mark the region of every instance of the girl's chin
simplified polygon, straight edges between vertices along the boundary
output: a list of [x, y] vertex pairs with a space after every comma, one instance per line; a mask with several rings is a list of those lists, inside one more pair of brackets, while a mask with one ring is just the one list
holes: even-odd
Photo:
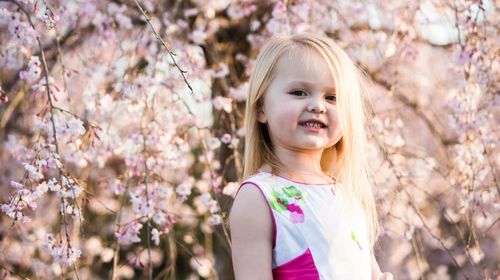
[[327, 144], [328, 143], [318, 142], [303, 142], [299, 144], [298, 143], [297, 147], [302, 149], [311, 150], [321, 150], [325, 149], [329, 147]]

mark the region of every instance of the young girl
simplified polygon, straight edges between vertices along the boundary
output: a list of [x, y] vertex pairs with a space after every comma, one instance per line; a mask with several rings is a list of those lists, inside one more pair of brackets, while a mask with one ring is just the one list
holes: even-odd
[[363, 93], [357, 68], [345, 53], [330, 38], [309, 34], [276, 37], [266, 44], [259, 55], [250, 82], [249, 96], [246, 103], [245, 124], [246, 128], [243, 181], [238, 190], [230, 215], [233, 263], [236, 279], [393, 279], [390, 273], [381, 273], [373, 253], [373, 247], [377, 237], [378, 228], [376, 207], [367, 172]]

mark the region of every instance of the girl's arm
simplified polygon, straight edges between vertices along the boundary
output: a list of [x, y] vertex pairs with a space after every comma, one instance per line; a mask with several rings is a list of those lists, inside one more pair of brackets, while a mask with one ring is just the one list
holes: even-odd
[[392, 274], [387, 272], [383, 273], [382, 273], [377, 261], [373, 253], [372, 254], [371, 262], [372, 272], [372, 280], [393, 280], [393, 276]]
[[232, 243], [232, 258], [234, 271], [236, 280], [253, 279], [258, 279], [269, 280], [273, 279], [272, 272], [272, 249], [273, 227], [271, 214], [264, 198], [257, 187], [249, 184], [244, 184], [237, 194], [232, 207], [229, 218]]

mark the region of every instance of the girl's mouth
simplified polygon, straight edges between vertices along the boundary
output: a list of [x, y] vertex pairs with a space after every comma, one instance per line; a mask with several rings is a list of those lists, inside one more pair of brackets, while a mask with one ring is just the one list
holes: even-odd
[[304, 123], [303, 123], [298, 124], [306, 130], [306, 131], [317, 132], [321, 131], [321, 130], [326, 128], [327, 126], [324, 125], [319, 123], [313, 122], [306, 122]]

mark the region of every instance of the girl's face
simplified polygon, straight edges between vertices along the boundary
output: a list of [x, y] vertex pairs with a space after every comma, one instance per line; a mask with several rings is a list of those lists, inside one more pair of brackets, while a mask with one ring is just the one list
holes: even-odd
[[[321, 150], [335, 145], [340, 139], [342, 134], [337, 114], [335, 85], [333, 75], [322, 57], [313, 50], [299, 52], [295, 51], [286, 53], [277, 61], [275, 77], [264, 94], [263, 104], [258, 113], [258, 122], [267, 123], [273, 144], [285, 149], [294, 151], [313, 150]], [[319, 128], [310, 128], [305, 121], [316, 120], [324, 124]]]

